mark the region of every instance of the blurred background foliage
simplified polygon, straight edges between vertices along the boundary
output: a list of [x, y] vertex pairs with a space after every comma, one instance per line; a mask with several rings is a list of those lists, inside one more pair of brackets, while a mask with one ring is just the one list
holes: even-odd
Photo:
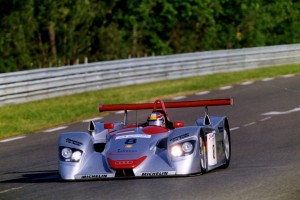
[[213, 50], [275, 45], [296, 43], [300, 43], [300, 2], [296, 0], [187, 0], [145, 0], [141, 1], [129, 0], [0, 0], [0, 73], [40, 68], [51, 67], [109, 60], [129, 58]]

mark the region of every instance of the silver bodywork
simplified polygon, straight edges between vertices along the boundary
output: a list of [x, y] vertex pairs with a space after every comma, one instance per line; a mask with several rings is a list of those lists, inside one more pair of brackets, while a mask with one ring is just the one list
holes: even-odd
[[[63, 180], [79, 180], [101, 179], [119, 177], [136, 177], [169, 176], [200, 174], [222, 166], [228, 167], [230, 159], [230, 137], [228, 121], [226, 117], [206, 117], [197, 119], [194, 126], [186, 126], [168, 129], [152, 126], [127, 126], [122, 122], [115, 122], [110, 124], [112, 128], [105, 128], [105, 122], [91, 122], [87, 132], [76, 132], [62, 133], [59, 138], [58, 148], [59, 166], [59, 172]], [[74, 160], [63, 158], [62, 153], [64, 148], [71, 149], [72, 153], [77, 152], [80, 156]], [[175, 157], [172, 152], [175, 146], [182, 147], [184, 143], [191, 151]], [[201, 136], [204, 141], [205, 147], [201, 147], [200, 142]], [[205, 165], [201, 167], [201, 157]], [[202, 151], [206, 155], [200, 155]]]

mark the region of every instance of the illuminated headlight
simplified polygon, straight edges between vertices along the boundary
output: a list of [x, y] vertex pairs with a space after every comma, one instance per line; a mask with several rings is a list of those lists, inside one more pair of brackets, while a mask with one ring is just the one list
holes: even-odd
[[59, 148], [60, 160], [67, 162], [79, 162], [82, 156], [82, 151], [77, 149], [66, 147], [61, 147]]
[[77, 151], [73, 152], [73, 153], [71, 157], [71, 160], [75, 161], [73, 162], [77, 162], [81, 159], [82, 153], [80, 151]]
[[187, 142], [179, 143], [171, 146], [170, 149], [170, 153], [173, 157], [177, 157], [189, 155], [193, 153], [195, 141], [189, 141]]
[[170, 152], [172, 156], [177, 157], [181, 156], [183, 153], [181, 146], [182, 145], [175, 145], [171, 147], [171, 151]]

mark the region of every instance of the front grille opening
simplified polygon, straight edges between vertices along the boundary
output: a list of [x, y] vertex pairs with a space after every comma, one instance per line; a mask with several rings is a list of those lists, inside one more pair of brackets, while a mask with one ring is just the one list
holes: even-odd
[[116, 170], [116, 175], [114, 176], [119, 177], [131, 177], [135, 176], [132, 169], [120, 169]]
[[106, 143], [97, 143], [95, 144], [94, 145], [94, 150], [97, 152], [101, 152], [99, 153], [103, 152], [105, 147]]

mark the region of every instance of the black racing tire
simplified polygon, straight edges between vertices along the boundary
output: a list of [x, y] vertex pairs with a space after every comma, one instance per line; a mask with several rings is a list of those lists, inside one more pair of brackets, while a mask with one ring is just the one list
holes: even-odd
[[205, 174], [206, 173], [208, 169], [207, 152], [205, 136], [204, 137], [204, 133], [201, 129], [201, 131], [199, 135], [199, 148], [200, 162], [200, 166], [201, 174]]
[[228, 168], [228, 167], [230, 163], [231, 155], [231, 143], [230, 132], [229, 125], [227, 120], [225, 120], [224, 128], [223, 141], [223, 145], [225, 157], [225, 164], [220, 167], [223, 168]]

